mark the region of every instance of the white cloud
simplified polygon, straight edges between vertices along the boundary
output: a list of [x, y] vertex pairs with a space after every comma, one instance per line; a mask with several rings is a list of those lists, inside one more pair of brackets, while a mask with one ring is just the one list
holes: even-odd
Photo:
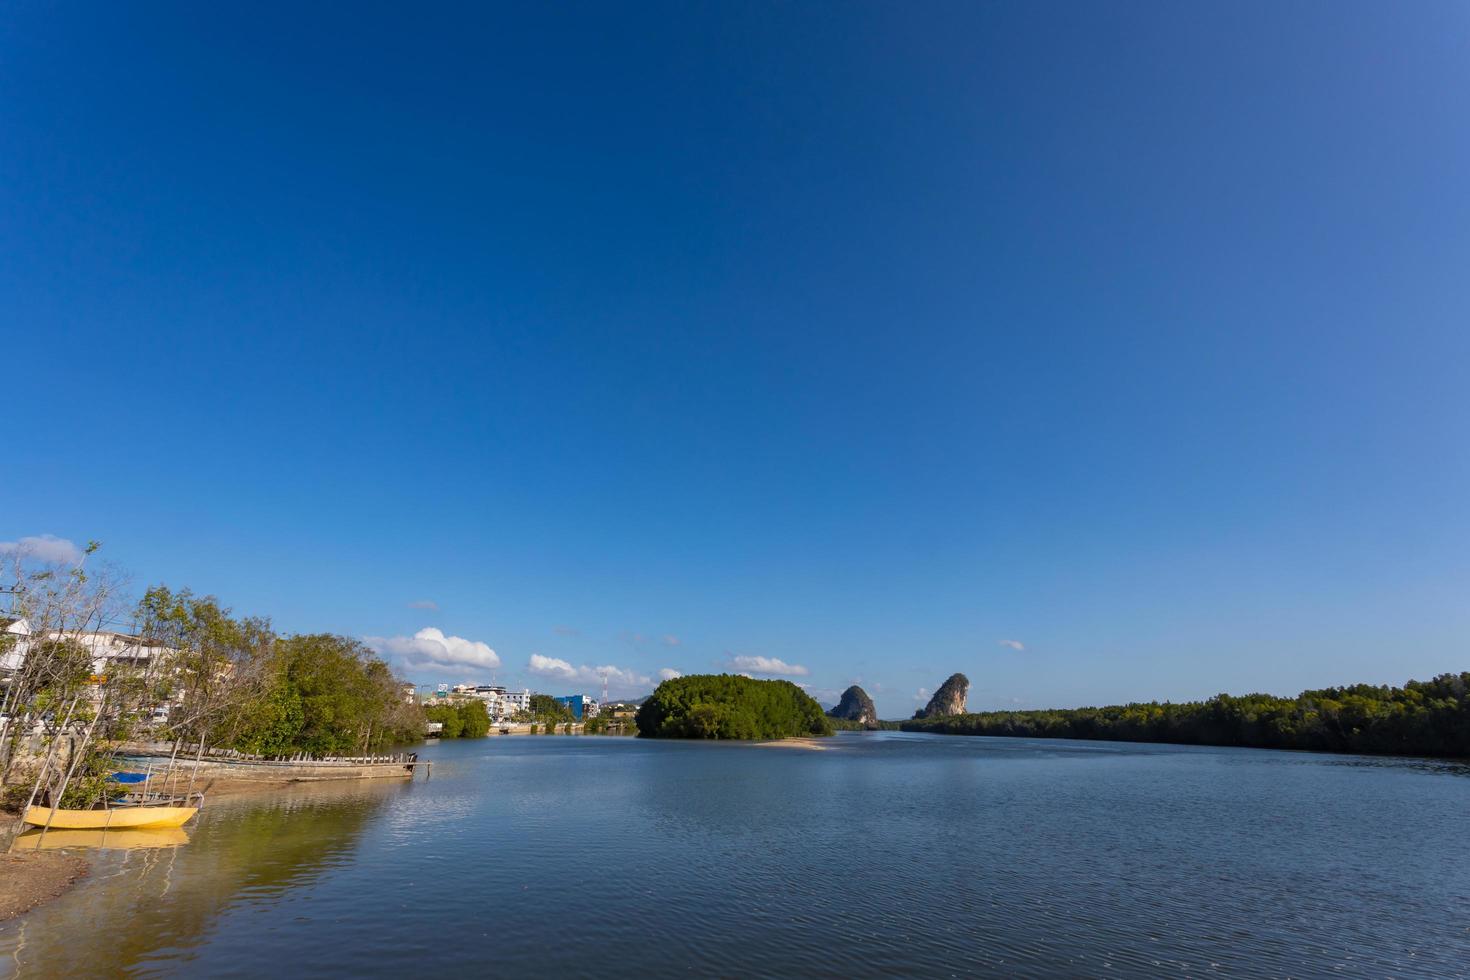
[[0, 542], [0, 555], [15, 555], [50, 563], [75, 564], [82, 559], [82, 551], [72, 541], [49, 534], [44, 534], [37, 536], [27, 536], [13, 542]]
[[406, 608], [422, 610], [439, 611], [439, 606], [435, 601], [426, 599], [413, 601], [408, 603]]
[[672, 680], [683, 676], [682, 672], [676, 669], [668, 667], [664, 667], [659, 670], [658, 675], [661, 680]]
[[498, 668], [502, 662], [494, 650], [485, 643], [454, 636], [447, 636], [437, 628], [429, 627], [419, 631], [412, 636], [378, 637], [364, 637], [364, 642], [378, 652], [391, 657], [407, 670], [439, 670], [461, 672], [468, 668], [487, 670]]
[[732, 656], [729, 664], [738, 671], [768, 676], [807, 676], [810, 672], [805, 666], [787, 663], [779, 659], [762, 656]]
[[528, 668], [531, 672], [547, 676], [570, 677], [575, 677], [575, 670], [569, 662], [561, 659], [548, 657], [534, 653], [529, 657]]
[[1003, 639], [999, 641], [998, 645], [1010, 648], [1016, 651], [1023, 651], [1027, 648], [1021, 641], [1013, 639]]
[[667, 646], [678, 646], [682, 643], [680, 637], [674, 634], [664, 634], [661, 641]]
[[633, 670], [610, 665], [592, 666], [584, 665], [576, 666], [565, 660], [533, 653], [528, 660], [527, 669], [534, 674], [566, 682], [600, 687], [605, 677], [610, 689], [645, 689], [652, 684], [651, 678], [637, 673]]
[[914, 696], [914, 700], [927, 702], [931, 696], [931, 692], [926, 688], [920, 687]]

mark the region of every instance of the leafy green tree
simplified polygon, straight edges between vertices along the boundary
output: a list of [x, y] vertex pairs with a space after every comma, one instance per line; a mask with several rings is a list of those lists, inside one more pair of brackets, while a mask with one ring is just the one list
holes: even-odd
[[464, 726], [464, 720], [457, 705], [450, 703], [428, 705], [425, 710], [426, 721], [439, 723], [442, 727], [438, 734], [442, 738], [457, 738], [461, 736]]
[[422, 736], [423, 712], [402, 698], [402, 683], [382, 660], [355, 639], [329, 634], [278, 636], [265, 618], [234, 616], [214, 598], [157, 586], [148, 589], [138, 606], [137, 619], [143, 632], [160, 644], [180, 651], [164, 676], [176, 706], [169, 719], [170, 735], [187, 745], [215, 746], [272, 756], [306, 753], [322, 755], [366, 754]]
[[470, 738], [481, 738], [487, 736], [490, 726], [490, 721], [486, 705], [480, 700], [461, 703], [458, 708], [462, 729], [459, 737]]
[[732, 739], [766, 739], [833, 734], [831, 723], [815, 700], [789, 681], [757, 680], [737, 675], [691, 675], [662, 682], [640, 708], [636, 717], [639, 734], [645, 737]]
[[550, 721], [557, 723], [573, 719], [574, 715], [570, 706], [549, 695], [541, 694], [530, 695], [529, 712], [532, 717], [544, 721]]
[[421, 736], [423, 714], [401, 698], [401, 685], [386, 665], [357, 640], [330, 634], [313, 634], [278, 638], [264, 667], [265, 681], [261, 696], [241, 703], [233, 747], [275, 756], [303, 751], [323, 755], [365, 753]]

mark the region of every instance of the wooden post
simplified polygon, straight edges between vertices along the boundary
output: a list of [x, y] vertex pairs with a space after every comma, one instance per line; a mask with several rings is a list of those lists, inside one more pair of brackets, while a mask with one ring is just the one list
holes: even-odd
[[48, 776], [61, 733], [69, 724], [78, 699], [81, 695], [76, 695], [69, 706], [61, 727], [53, 738], [39, 772], [27, 802], [21, 813], [21, 817], [18, 826], [24, 828], [24, 818], [29, 809], [33, 804], [38, 793], [41, 782]]

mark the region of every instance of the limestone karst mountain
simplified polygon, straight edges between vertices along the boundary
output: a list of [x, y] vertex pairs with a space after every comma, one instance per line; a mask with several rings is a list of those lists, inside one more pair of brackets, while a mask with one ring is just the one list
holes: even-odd
[[873, 701], [860, 686], [854, 685], [844, 691], [838, 704], [826, 713], [834, 719], [858, 722], [871, 731], [879, 727], [877, 714]]
[[961, 673], [955, 673], [948, 678], [933, 695], [926, 706], [915, 713], [914, 718], [919, 719], [943, 717], [965, 713], [969, 682], [967, 677]]

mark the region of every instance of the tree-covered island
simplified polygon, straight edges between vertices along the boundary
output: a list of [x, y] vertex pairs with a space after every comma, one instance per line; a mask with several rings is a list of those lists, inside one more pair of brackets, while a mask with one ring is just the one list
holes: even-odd
[[783, 680], [758, 680], [738, 675], [692, 675], [663, 681], [637, 712], [636, 721], [640, 737], [754, 740], [833, 735], [833, 728], [820, 705], [796, 685]]

